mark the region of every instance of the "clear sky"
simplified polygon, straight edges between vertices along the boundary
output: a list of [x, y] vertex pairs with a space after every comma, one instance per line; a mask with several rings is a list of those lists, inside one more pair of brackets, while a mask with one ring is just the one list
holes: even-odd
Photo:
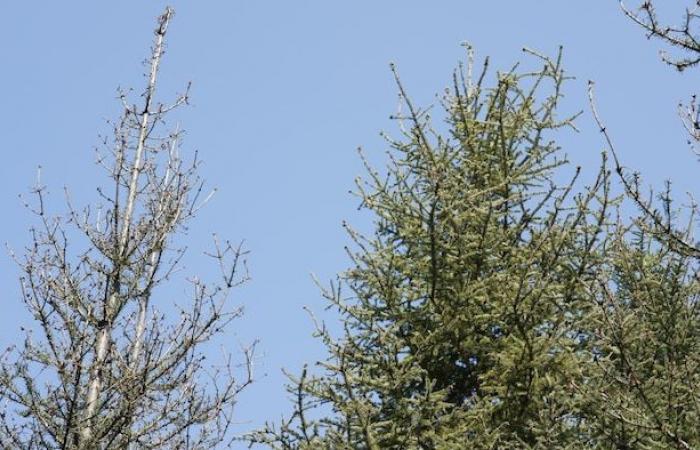
[[[581, 133], [563, 133], [560, 141], [572, 160], [595, 173], [603, 142], [593, 124], [586, 102], [586, 80], [595, 79], [599, 106], [626, 165], [640, 170], [653, 185], [672, 177], [679, 194], [696, 189], [697, 166], [676, 115], [677, 104], [694, 92], [698, 72], [676, 73], [658, 60], [658, 45], [648, 42], [641, 31], [622, 15], [615, 0], [474, 1], [466, 0], [242, 1], [172, 1], [176, 11], [162, 73], [161, 99], [181, 91], [187, 81], [193, 81], [192, 104], [178, 118], [187, 132], [184, 150], [198, 149], [205, 162], [201, 174], [220, 191], [190, 229], [187, 239], [193, 253], [205, 249], [212, 232], [248, 243], [252, 282], [233, 297], [246, 307], [246, 316], [231, 325], [230, 347], [259, 338], [257, 373], [260, 379], [241, 398], [238, 410], [239, 432], [288, 412], [281, 368], [297, 373], [302, 364], [323, 357], [322, 347], [311, 337], [312, 325], [302, 306], [321, 312], [324, 304], [309, 274], [327, 281], [349, 264], [342, 247], [348, 243], [340, 224], [343, 219], [367, 229], [367, 217], [357, 212], [357, 199], [347, 193], [363, 170], [355, 151], [360, 144], [372, 160], [382, 164], [385, 148], [378, 131], [396, 131], [388, 116], [395, 111], [398, 98], [387, 64], [394, 60], [415, 103], [429, 105], [450, 81], [452, 70], [465, 55], [459, 44], [468, 40], [481, 56], [491, 55], [493, 67], [506, 68], [521, 58], [524, 45], [553, 56], [563, 44], [565, 67], [578, 78], [566, 87], [565, 111], [586, 110], [579, 122]], [[51, 188], [53, 209], [61, 211], [63, 185], [68, 186], [82, 203], [92, 200], [102, 173], [93, 165], [93, 151], [107, 120], [120, 112], [115, 96], [117, 86], [142, 88], [142, 60], [147, 56], [155, 18], [166, 5], [162, 0], [105, 2], [85, 1], [45, 2], [26, 0], [0, 4], [0, 151], [3, 157], [0, 166], [0, 237], [16, 250], [28, 242], [27, 228], [33, 220], [16, 197], [32, 184], [38, 164], [43, 166], [43, 181]], [[4, 347], [17, 340], [19, 324], [27, 320], [20, 301], [16, 269], [9, 257], [0, 255], [0, 343]], [[206, 272], [208, 267], [189, 264], [187, 273]]]

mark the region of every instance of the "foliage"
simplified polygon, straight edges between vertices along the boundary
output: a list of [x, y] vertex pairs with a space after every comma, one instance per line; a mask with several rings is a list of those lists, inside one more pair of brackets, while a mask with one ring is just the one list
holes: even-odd
[[[328, 359], [319, 363], [320, 373], [305, 371], [288, 386], [295, 401], [293, 414], [280, 424], [269, 423], [248, 439], [275, 449], [406, 449], [517, 448], [688, 449], [700, 447], [700, 388], [699, 248], [693, 240], [695, 207], [677, 209], [668, 186], [658, 197], [642, 195], [640, 176], [627, 173], [595, 106], [592, 83], [590, 93], [592, 112], [604, 136], [624, 196], [615, 198], [606, 153], [594, 184], [576, 193], [579, 168], [569, 183], [558, 184], [566, 162], [550, 135], [560, 128], [573, 127], [572, 119], [557, 119], [556, 113], [565, 76], [560, 63], [531, 52], [545, 64], [540, 71], [499, 73], [493, 88], [485, 88], [486, 68], [474, 79], [471, 52], [467, 69], [455, 73], [453, 86], [443, 99], [448, 130], [439, 132], [426, 112], [414, 108], [397, 76], [396, 80], [407, 114], [397, 116], [403, 138], [391, 140], [390, 164], [385, 175], [367, 165], [368, 179], [358, 182], [358, 196], [375, 218], [373, 235], [367, 237], [347, 227], [356, 249], [350, 252], [352, 267], [323, 293], [340, 315], [344, 335], [335, 339], [322, 323], [316, 330], [328, 349]], [[698, 15], [689, 9], [685, 27], [660, 27], [652, 2], [644, 2], [639, 13], [624, 11], [652, 35], [699, 55], [691, 28]], [[698, 142], [696, 98], [680, 114], [692, 141]], [[666, 61], [682, 69], [697, 63], [693, 57]], [[625, 199], [638, 207], [637, 217], [623, 217]], [[679, 224], [688, 215], [688, 225]]]
[[674, 250], [644, 230], [653, 225], [650, 219], [641, 216], [632, 228], [620, 226], [610, 240], [607, 252], [610, 265], [598, 274], [599, 283], [592, 286], [591, 296], [598, 304], [589, 320], [591, 329], [596, 333], [595, 366], [582, 389], [586, 394], [589, 419], [595, 426], [599, 441], [604, 448], [669, 448], [688, 449], [700, 446], [700, 435], [697, 425], [700, 415], [700, 405], [697, 401], [700, 378], [700, 284], [697, 279], [697, 261]]
[[[375, 220], [370, 235], [345, 225], [354, 247], [348, 251], [352, 266], [321, 292], [342, 321], [339, 337], [316, 320], [316, 335], [326, 345], [329, 357], [291, 380], [288, 390], [294, 401], [291, 417], [247, 435], [248, 442], [276, 449], [616, 449], [700, 449], [700, 248], [693, 238], [695, 206], [677, 208], [668, 187], [658, 196], [643, 196], [640, 176], [627, 172], [595, 106], [592, 83], [589, 91], [593, 115], [608, 147], [590, 187], [580, 187], [580, 167], [572, 170], [554, 138], [560, 130], [574, 128], [574, 117], [558, 117], [565, 77], [560, 54], [554, 60], [526, 49], [540, 69], [525, 71], [518, 65], [497, 75], [489, 88], [488, 59], [475, 76], [472, 50], [468, 47], [468, 64], [454, 72], [452, 86], [441, 99], [446, 121], [436, 126], [428, 112], [413, 105], [392, 65], [404, 111], [396, 116], [401, 137], [386, 137], [390, 149], [387, 170], [376, 170], [363, 158], [368, 174], [357, 182], [356, 194]], [[167, 112], [187, 102], [187, 93], [170, 106], [155, 103], [156, 80], [172, 9], [159, 18], [142, 107], [131, 106], [123, 93], [124, 112], [98, 161], [107, 171], [111, 189], [99, 190], [103, 204], [77, 211], [70, 203], [65, 217], [50, 217], [45, 210], [45, 187], [37, 182], [33, 210], [40, 222], [23, 257], [15, 256], [21, 268], [23, 300], [38, 325], [0, 364], [0, 446], [19, 449], [212, 448], [225, 442], [237, 394], [252, 381], [249, 352], [243, 381], [236, 380], [230, 359], [220, 368], [206, 368], [201, 348], [242, 312], [227, 305], [228, 292], [247, 278], [239, 273], [244, 251], [215, 239], [213, 257], [221, 270], [222, 282], [214, 285], [191, 279], [192, 301], [173, 319], [156, 309], [162, 284], [171, 278], [184, 251], [173, 243], [204, 202], [196, 157], [188, 164], [179, 156], [181, 131], [161, 132]], [[687, 9], [682, 26], [662, 26], [653, 1], [644, 1], [636, 11], [622, 5], [624, 13], [650, 34], [683, 52], [663, 59], [681, 71], [700, 63], [696, 9]], [[700, 142], [700, 113], [694, 96], [680, 113], [691, 143]], [[615, 197], [609, 154], [623, 195]], [[638, 207], [636, 217], [623, 216], [625, 200]]]
[[[494, 88], [486, 88], [487, 63], [475, 82], [470, 77], [473, 64], [455, 74], [453, 89], [443, 98], [449, 131], [442, 135], [435, 131], [426, 112], [414, 109], [397, 76], [398, 87], [409, 114], [398, 117], [404, 139], [391, 141], [391, 163], [385, 177], [368, 166], [369, 178], [357, 185], [362, 204], [376, 215], [374, 236], [366, 237], [347, 227], [358, 250], [350, 254], [353, 265], [325, 295], [340, 312], [345, 333], [337, 340], [321, 325], [318, 332], [330, 351], [321, 376], [302, 376], [289, 388], [299, 398], [292, 418], [278, 427], [271, 424], [250, 438], [277, 448], [381, 449], [386, 448], [569, 448], [589, 438], [589, 423], [580, 416], [585, 400], [580, 389], [589, 375], [592, 340], [584, 325], [592, 306], [587, 291], [605, 261], [601, 249], [606, 240], [609, 179], [604, 165], [592, 187], [577, 195], [572, 194], [579, 171], [564, 186], [554, 182], [555, 170], [567, 163], [551, 136], [557, 129], [573, 126], [572, 118], [558, 119], [556, 112], [565, 78], [560, 56], [554, 61], [531, 52], [544, 65], [540, 71], [519, 73], [517, 68], [498, 74]], [[333, 413], [314, 421], [309, 418], [317, 405], [329, 406]]]

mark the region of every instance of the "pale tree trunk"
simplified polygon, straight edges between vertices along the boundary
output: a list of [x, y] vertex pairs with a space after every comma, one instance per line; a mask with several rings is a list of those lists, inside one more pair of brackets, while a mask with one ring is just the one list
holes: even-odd
[[[97, 412], [99, 408], [100, 395], [103, 385], [105, 362], [109, 351], [114, 315], [118, 312], [119, 292], [122, 265], [127, 255], [132, 217], [138, 188], [142, 162], [146, 148], [146, 140], [149, 132], [151, 108], [156, 87], [158, 70], [163, 52], [163, 43], [172, 14], [172, 9], [167, 8], [164, 14], [160, 17], [158, 26], [155, 32], [156, 38], [150, 63], [150, 72], [141, 119], [136, 151], [130, 177], [127, 201], [122, 220], [122, 230], [117, 245], [112, 283], [107, 285], [111, 292], [104, 306], [102, 323], [97, 337], [95, 349], [95, 357], [91, 371], [85, 416], [85, 427], [83, 431], [84, 445], [90, 445]], [[142, 338], [147, 306], [147, 299], [142, 299], [140, 306], [137, 335], [138, 339]]]
[[[142, 103], [137, 107], [127, 102], [128, 91], [119, 91], [124, 111], [119, 121], [113, 123], [114, 141], [105, 140], [97, 162], [108, 173], [110, 193], [98, 186], [99, 202], [76, 211], [68, 198], [68, 215], [50, 217], [44, 211], [45, 189], [39, 182], [33, 191], [37, 206], [27, 205], [38, 218], [39, 227], [32, 229], [32, 242], [23, 257], [14, 257], [22, 272], [22, 299], [44, 336], [30, 334], [6, 360], [0, 360], [0, 431], [0, 448], [31, 450], [58, 448], [64, 450], [160, 448], [210, 449], [230, 438], [233, 410], [238, 393], [252, 382], [252, 347], [243, 350], [244, 362], [236, 365], [227, 350], [213, 363], [206, 363], [201, 346], [224, 333], [228, 323], [241, 315], [241, 306], [230, 306], [229, 292], [248, 278], [239, 272], [245, 253], [240, 247], [214, 238], [214, 252], [207, 252], [221, 272], [221, 280], [206, 283], [196, 276], [186, 277], [188, 299], [153, 297], [178, 269], [186, 248], [177, 246], [174, 239], [212, 195], [201, 198], [204, 184], [198, 174], [199, 162], [196, 152], [187, 162], [179, 154], [181, 130], [165, 130], [167, 112], [187, 103], [189, 89], [168, 106], [156, 102], [154, 98], [165, 37], [173, 12], [169, 7], [158, 21]], [[87, 239], [88, 246], [68, 245], [73, 237]], [[174, 306], [178, 314], [170, 316], [164, 312]]]

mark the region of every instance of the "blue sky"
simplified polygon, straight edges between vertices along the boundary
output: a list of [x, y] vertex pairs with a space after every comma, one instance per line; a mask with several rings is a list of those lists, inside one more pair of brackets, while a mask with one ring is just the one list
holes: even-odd
[[[599, 106], [626, 165], [641, 171], [652, 185], [671, 177], [679, 194], [695, 189], [697, 167], [676, 114], [677, 104], [694, 92], [697, 72], [679, 74], [658, 61], [658, 45], [645, 39], [641, 30], [623, 17], [615, 0], [446, 1], [218, 1], [172, 1], [176, 11], [159, 89], [163, 100], [192, 80], [192, 106], [177, 116], [186, 130], [185, 151], [197, 149], [205, 161], [201, 174], [220, 191], [188, 231], [187, 242], [194, 253], [206, 249], [211, 232], [248, 243], [252, 281], [233, 298], [246, 306], [246, 316], [231, 326], [231, 346], [260, 339], [257, 367], [259, 381], [240, 398], [238, 417], [240, 432], [287, 412], [281, 367], [297, 373], [302, 364], [323, 357], [323, 348], [311, 337], [312, 325], [302, 306], [321, 312], [324, 304], [309, 274], [327, 281], [349, 264], [342, 248], [349, 242], [340, 226], [342, 219], [367, 229], [369, 219], [356, 209], [358, 201], [347, 192], [363, 171], [355, 150], [361, 145], [372, 161], [382, 164], [386, 147], [378, 134], [380, 130], [396, 131], [388, 116], [396, 110], [397, 98], [388, 62], [395, 62], [414, 102], [427, 106], [450, 82], [452, 70], [465, 55], [460, 43], [468, 40], [481, 56], [490, 55], [494, 67], [504, 69], [523, 57], [520, 50], [524, 45], [553, 56], [563, 44], [565, 67], [578, 78], [566, 87], [565, 111], [586, 110], [578, 123], [582, 132], [562, 134], [560, 141], [572, 160], [594, 174], [603, 145], [586, 104], [586, 80], [596, 80]], [[80, 202], [91, 201], [102, 173], [93, 165], [93, 149], [107, 129], [104, 120], [118, 115], [117, 86], [140, 88], [154, 20], [166, 4], [160, 1], [87, 2], [26, 2], [3, 2], [0, 8], [0, 87], [0, 146], [4, 162], [0, 166], [0, 237], [17, 250], [28, 242], [27, 228], [33, 221], [17, 197], [32, 184], [38, 164], [43, 166], [43, 181], [51, 188], [53, 209], [61, 211], [63, 186], [68, 186]], [[18, 324], [26, 320], [20, 300], [15, 266], [4, 253], [0, 258], [1, 297], [0, 342], [4, 348], [16, 339]], [[193, 273], [209, 271], [193, 257], [187, 270]]]

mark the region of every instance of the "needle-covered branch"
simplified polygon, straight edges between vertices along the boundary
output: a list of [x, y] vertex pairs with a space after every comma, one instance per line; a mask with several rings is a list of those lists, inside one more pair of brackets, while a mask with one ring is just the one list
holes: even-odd
[[361, 205], [375, 216], [375, 234], [366, 236], [346, 225], [355, 250], [348, 250], [352, 266], [323, 294], [342, 317], [343, 335], [333, 338], [324, 325], [318, 325], [316, 334], [328, 348], [329, 358], [318, 363], [318, 373], [305, 372], [290, 385], [295, 410], [289, 420], [270, 425], [250, 437], [251, 441], [282, 449], [347, 449], [522, 448], [542, 442], [575, 442], [584, 429], [568, 418], [582, 397], [566, 382], [581, 378], [580, 367], [587, 358], [580, 336], [581, 311], [588, 309], [582, 286], [594, 279], [607, 225], [609, 175], [605, 164], [591, 187], [575, 195], [579, 169], [574, 170], [569, 183], [556, 183], [553, 172], [567, 163], [553, 139], [555, 131], [573, 126], [573, 117], [560, 118], [557, 113], [565, 76], [560, 57], [550, 59], [528, 50], [540, 69], [523, 73], [518, 66], [497, 75], [494, 87], [487, 87], [487, 64], [474, 75], [473, 56], [469, 47], [468, 64], [453, 75], [454, 88], [441, 100], [446, 112], [446, 128], [433, 125], [428, 114], [408, 100], [407, 90], [392, 67], [406, 111], [397, 113], [401, 137], [387, 140], [391, 148], [388, 167], [382, 173], [366, 163], [368, 176], [356, 183]]

